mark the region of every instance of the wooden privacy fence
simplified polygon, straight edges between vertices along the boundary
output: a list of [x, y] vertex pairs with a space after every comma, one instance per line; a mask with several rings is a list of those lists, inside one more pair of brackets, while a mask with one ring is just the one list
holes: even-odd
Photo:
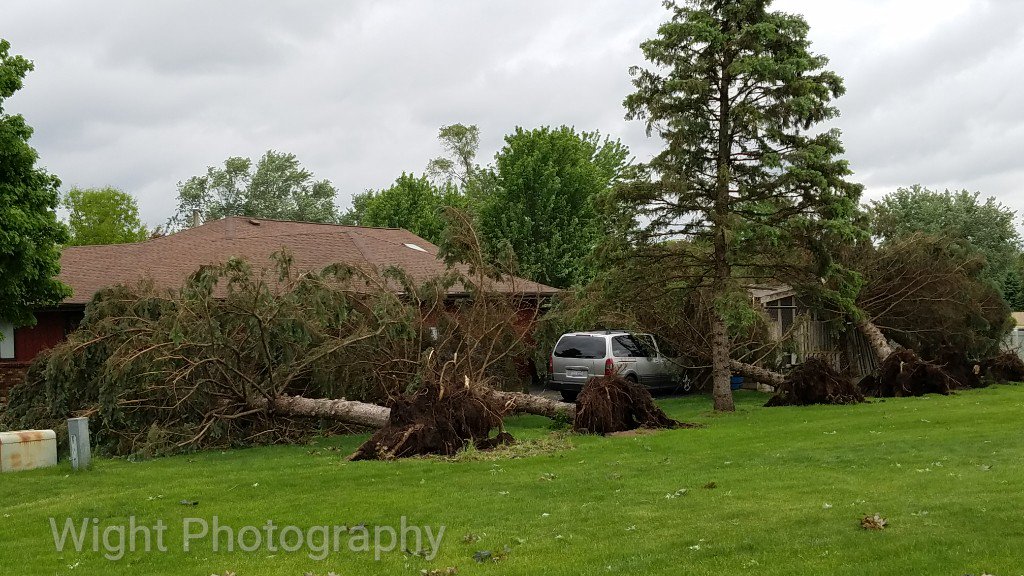
[[[797, 318], [790, 327], [796, 351], [792, 364], [800, 364], [808, 358], [820, 358], [832, 365], [835, 369], [859, 378], [871, 373], [878, 367], [875, 358], [866, 338], [850, 325], [846, 326], [846, 330], [839, 334], [830, 329], [830, 323], [810, 317]], [[780, 323], [774, 323], [775, 338], [783, 337]]]

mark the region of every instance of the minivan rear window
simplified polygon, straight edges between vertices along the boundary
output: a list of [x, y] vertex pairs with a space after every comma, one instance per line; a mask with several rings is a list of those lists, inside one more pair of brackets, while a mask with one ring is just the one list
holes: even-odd
[[554, 356], [562, 358], [596, 359], [605, 357], [606, 350], [605, 339], [599, 337], [585, 336], [565, 336], [559, 340], [554, 351]]

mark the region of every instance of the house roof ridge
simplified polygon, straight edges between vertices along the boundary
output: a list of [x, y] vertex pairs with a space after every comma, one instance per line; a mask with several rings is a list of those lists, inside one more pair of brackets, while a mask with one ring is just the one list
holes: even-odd
[[[256, 266], [269, 266], [272, 254], [283, 246], [292, 253], [296, 269], [313, 270], [336, 263], [381, 270], [396, 265], [419, 281], [444, 273], [446, 266], [438, 257], [439, 247], [406, 229], [353, 226], [330, 223], [311, 223], [233, 216], [206, 223], [198, 227], [137, 243], [68, 247], [62, 252], [60, 279], [73, 288], [73, 294], [64, 304], [80, 304], [88, 301], [96, 291], [110, 285], [131, 282], [148, 274], [158, 286], [173, 288], [179, 285], [200, 266], [220, 263], [231, 257], [243, 258]], [[511, 278], [495, 285], [498, 290], [545, 294], [554, 294], [558, 290], [525, 279]], [[244, 224], [248, 220], [258, 220], [266, 224], [261, 227]]]
[[335, 222], [320, 222], [305, 220], [288, 220], [258, 216], [236, 215], [230, 216], [226, 216], [220, 219], [204, 223], [200, 227], [223, 220], [232, 219], [254, 220], [264, 222], [274, 222], [288, 224], [306, 224], [322, 226], [327, 226], [339, 228], [370, 229], [387, 230], [407, 230], [399, 227], [366, 226], [360, 225], [346, 224]]

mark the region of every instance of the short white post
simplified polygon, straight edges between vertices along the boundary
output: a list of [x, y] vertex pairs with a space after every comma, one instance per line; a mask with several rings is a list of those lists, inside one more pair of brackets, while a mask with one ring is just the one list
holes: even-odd
[[89, 432], [89, 419], [86, 417], [68, 419], [68, 427], [70, 450], [71, 454], [70, 459], [74, 470], [76, 470], [88, 468], [91, 460], [91, 456]]

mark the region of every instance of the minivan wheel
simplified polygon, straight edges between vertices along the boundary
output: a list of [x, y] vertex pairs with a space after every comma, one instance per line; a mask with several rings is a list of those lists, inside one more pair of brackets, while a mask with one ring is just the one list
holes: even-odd
[[578, 392], [576, 391], [563, 390], [560, 391], [562, 399], [567, 402], [575, 402], [578, 396]]
[[626, 379], [633, 383], [638, 383], [638, 379], [636, 375], [634, 374], [630, 374], [626, 376]]

